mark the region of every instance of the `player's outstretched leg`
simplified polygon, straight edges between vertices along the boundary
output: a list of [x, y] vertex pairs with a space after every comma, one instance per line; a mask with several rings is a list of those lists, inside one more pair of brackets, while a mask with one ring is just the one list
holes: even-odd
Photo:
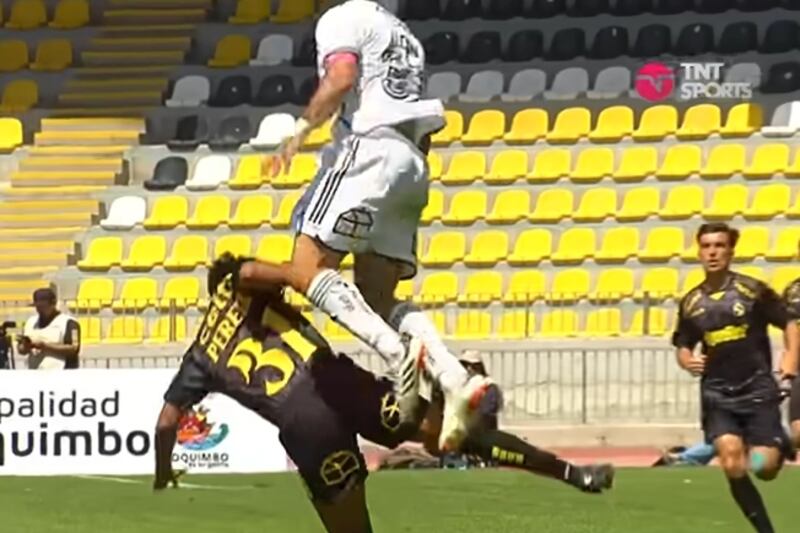
[[714, 442], [719, 458], [720, 464], [727, 478], [732, 496], [743, 513], [758, 533], [775, 533], [769, 517], [768, 513], [761, 496], [748, 474], [747, 454], [745, 445], [741, 437], [731, 434], [719, 436]]
[[153, 490], [162, 490], [170, 484], [177, 487], [177, 478], [172, 468], [172, 453], [176, 441], [178, 425], [183, 412], [179, 407], [165, 401], [159, 416], [156, 427], [155, 436], [155, 476]]
[[313, 504], [328, 533], [373, 533], [366, 501], [365, 488], [363, 482], [351, 488], [334, 502], [326, 502], [315, 500]]

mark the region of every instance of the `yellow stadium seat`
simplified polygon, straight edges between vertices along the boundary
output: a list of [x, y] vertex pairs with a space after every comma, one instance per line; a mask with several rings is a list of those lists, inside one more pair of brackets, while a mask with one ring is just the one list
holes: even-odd
[[53, 19], [49, 25], [51, 28], [60, 29], [73, 29], [82, 27], [88, 25], [90, 21], [90, 13], [88, 0], [60, 0], [56, 6]]
[[755, 193], [750, 207], [744, 210], [744, 217], [749, 220], [767, 220], [772, 219], [779, 215], [783, 215], [790, 208], [791, 194], [791, 189], [788, 185], [781, 183], [773, 183], [762, 187], [755, 190]]
[[792, 219], [796, 219], [800, 218], [800, 192], [796, 198], [793, 204], [787, 209], [785, 214], [787, 218]]
[[165, 344], [171, 342], [181, 342], [185, 341], [187, 336], [186, 321], [186, 317], [182, 315], [176, 315], [174, 318], [169, 316], [159, 316], [150, 329], [148, 336], [145, 340], [145, 343], [156, 344]]
[[37, 48], [35, 61], [30, 66], [31, 70], [44, 71], [61, 71], [67, 68], [72, 64], [73, 58], [72, 46], [70, 41], [66, 39], [50, 39], [39, 42]]
[[576, 143], [580, 138], [588, 136], [591, 130], [591, 114], [589, 109], [577, 107], [563, 109], [557, 116], [553, 129], [546, 136], [547, 141], [551, 143]]
[[109, 278], [92, 277], [81, 281], [76, 299], [74, 303], [74, 308], [79, 311], [96, 311], [104, 307], [110, 306], [114, 296], [114, 282]]
[[218, 258], [227, 252], [232, 254], [234, 256], [247, 257], [251, 256], [252, 243], [250, 237], [247, 235], [237, 235], [226, 235], [221, 237], [216, 240], [214, 250], [214, 258]]
[[284, 229], [290, 227], [292, 214], [295, 207], [300, 198], [301, 192], [293, 191], [283, 196], [278, 207], [278, 211], [271, 221], [272, 227], [276, 229]]
[[128, 256], [121, 264], [123, 270], [130, 271], [148, 271], [158, 265], [163, 264], [166, 258], [166, 240], [164, 236], [150, 235], [139, 237], [131, 244]]
[[511, 276], [507, 290], [503, 297], [503, 302], [507, 304], [522, 303], [529, 303], [535, 301], [544, 297], [546, 289], [546, 278], [543, 272], [536, 270], [525, 270], [523, 271], [515, 271]]
[[487, 209], [487, 196], [485, 190], [467, 190], [458, 192], [452, 196], [448, 212], [442, 216], [442, 223], [450, 225], [470, 225], [481, 219], [485, 218]]
[[638, 253], [640, 237], [638, 228], [634, 227], [616, 227], [605, 232], [600, 249], [595, 254], [595, 261], [602, 263], [613, 263], [624, 262], [629, 258], [634, 257]]
[[79, 269], [87, 271], [103, 271], [107, 270], [113, 266], [119, 266], [122, 260], [123, 246], [122, 239], [118, 237], [102, 237], [93, 239], [89, 245], [85, 258], [77, 262]]
[[573, 220], [580, 222], [600, 222], [611, 216], [617, 211], [617, 193], [615, 189], [609, 188], [593, 188], [586, 191], [582, 196], [578, 208], [572, 215]]
[[430, 181], [437, 181], [440, 179], [443, 172], [443, 159], [440, 153], [436, 152], [428, 152], [427, 159], [429, 178]]
[[679, 286], [679, 274], [677, 269], [665, 267], [647, 269], [642, 276], [641, 288], [636, 295], [639, 299], [651, 300], [655, 299], [660, 300], [677, 297]]
[[622, 326], [621, 313], [620, 309], [615, 308], [611, 309], [605, 308], [590, 311], [586, 317], [586, 323], [583, 332], [583, 336], [590, 337], [615, 337], [622, 335]]
[[489, 312], [473, 310], [459, 312], [457, 317], [455, 338], [466, 340], [482, 340], [490, 337], [492, 330], [492, 318]]
[[451, 159], [446, 172], [441, 177], [442, 184], [449, 185], [455, 185], [470, 184], [484, 175], [486, 171], [486, 158], [484, 153], [476, 151], [465, 151], [456, 153]]
[[504, 190], [496, 195], [492, 209], [486, 218], [486, 222], [490, 224], [513, 224], [524, 219], [528, 216], [530, 209], [530, 193], [526, 190], [521, 190], [514, 189], [510, 190]]
[[420, 223], [427, 226], [436, 220], [440, 220], [442, 216], [444, 208], [444, 194], [440, 189], [429, 189], [428, 198], [428, 202], [422, 212]]
[[463, 133], [464, 125], [463, 115], [457, 111], [447, 110], [445, 113], [446, 124], [444, 128], [431, 136], [431, 142], [433, 146], [441, 146], [448, 145], [456, 141], [460, 140]]
[[311, 131], [303, 144], [303, 148], [312, 149], [318, 148], [328, 143], [332, 140], [332, 129], [333, 123], [330, 119]]
[[503, 276], [501, 273], [492, 271], [485, 271], [472, 274], [468, 277], [464, 288], [457, 298], [458, 303], [463, 304], [487, 304], [501, 299], [502, 295]]
[[434, 234], [429, 241], [427, 253], [421, 258], [421, 262], [424, 266], [439, 267], [448, 267], [462, 260], [465, 254], [466, 244], [465, 236], [462, 232], [445, 231]]
[[567, 149], [545, 149], [537, 154], [534, 160], [533, 168], [527, 178], [530, 183], [552, 183], [563, 177], [570, 175], [571, 171], [571, 152]]
[[771, 261], [787, 261], [796, 259], [798, 255], [798, 242], [800, 242], [800, 228], [796, 227], [790, 227], [781, 230], [774, 241], [772, 247], [767, 251], [766, 258]]
[[247, 155], [240, 158], [234, 177], [228, 182], [228, 186], [232, 189], [239, 190], [258, 189], [264, 182], [263, 168], [264, 162], [263, 157], [259, 155]]
[[689, 271], [684, 275], [682, 287], [680, 295], [683, 296], [703, 282], [705, 278], [705, 272], [700, 268], [696, 268]]
[[794, 159], [791, 165], [784, 172], [787, 177], [795, 179], [800, 177], [800, 148], [795, 153]]
[[7, 117], [9, 118], [0, 118], [0, 153], [6, 153], [11, 151], [23, 144], [23, 129], [22, 124], [19, 119]]
[[788, 285], [799, 278], [800, 278], [800, 267], [796, 266], [784, 266], [773, 269], [771, 283], [772, 288], [779, 294], [783, 293]]
[[298, 154], [291, 161], [288, 172], [283, 172], [271, 179], [271, 185], [275, 188], [297, 188], [311, 182], [317, 173], [318, 169], [317, 158], [314, 154]]
[[541, 328], [539, 334], [544, 337], [573, 337], [578, 335], [578, 317], [575, 311], [568, 309], [559, 309], [554, 311], [548, 312], [543, 315]]
[[748, 189], [744, 185], [736, 184], [728, 184], [716, 188], [710, 206], [702, 211], [703, 217], [710, 220], [728, 220], [739, 214], [742, 214], [746, 209], [748, 197]]
[[691, 107], [686, 111], [683, 121], [680, 127], [676, 132], [676, 136], [682, 140], [696, 140], [708, 138], [711, 134], [720, 132], [721, 126], [721, 111], [718, 106], [711, 104], [700, 104]]
[[742, 274], [764, 282], [768, 284], [768, 280], [765, 273], [763, 268], [759, 267], [749, 266], [743, 266], [735, 269], [736, 271]]
[[171, 229], [180, 224], [184, 224], [188, 217], [188, 201], [186, 197], [182, 196], [168, 196], [156, 198], [155, 202], [152, 206], [150, 216], [143, 222], [143, 226], [147, 229]]
[[80, 340], [82, 345], [95, 344], [100, 343], [102, 335], [101, 329], [102, 327], [100, 318], [96, 317], [79, 317], [78, 322], [80, 329], [81, 338]]
[[521, 144], [532, 144], [546, 136], [549, 130], [549, 117], [547, 111], [543, 109], [526, 109], [516, 113], [512, 121], [510, 131], [504, 135], [504, 140], [508, 145]]
[[15, 0], [12, 5], [8, 22], [5, 27], [12, 29], [26, 30], [37, 28], [43, 25], [47, 22], [47, 14], [45, 4], [43, 0]]
[[642, 181], [647, 177], [655, 174], [658, 167], [658, 153], [655, 147], [634, 147], [623, 150], [620, 163], [616, 170], [611, 174], [613, 179], [617, 182], [638, 182]]
[[116, 311], [134, 311], [139, 312], [157, 303], [157, 283], [155, 279], [151, 278], [133, 278], [125, 281], [119, 296], [113, 303], [112, 308]]
[[632, 270], [625, 268], [608, 268], [600, 271], [598, 275], [594, 291], [589, 294], [589, 298], [596, 302], [608, 302], [617, 301], [631, 297], [634, 293], [634, 276]]
[[486, 183], [492, 185], [505, 185], [513, 183], [517, 180], [525, 177], [528, 173], [528, 156], [527, 152], [520, 150], [504, 150], [495, 156], [492, 162], [490, 170], [483, 178]]
[[627, 136], [632, 135], [634, 127], [634, 114], [632, 108], [622, 105], [620, 106], [614, 106], [603, 109], [598, 116], [597, 126], [589, 135], [590, 140], [596, 142], [618, 142]]
[[685, 248], [680, 257], [683, 262], [691, 263], [695, 263], [699, 261], [699, 248], [698, 244], [694, 235], [693, 235], [689, 246]]
[[200, 281], [197, 277], [191, 276], [175, 276], [168, 279], [165, 284], [158, 305], [163, 310], [173, 309], [179, 310], [198, 305], [200, 292]]
[[552, 254], [551, 259], [554, 263], [580, 263], [594, 255], [596, 247], [596, 236], [594, 230], [590, 228], [570, 228], [562, 233], [556, 251]]
[[144, 338], [144, 322], [141, 317], [125, 316], [123, 317], [115, 317], [112, 321], [107, 336], [102, 342], [112, 344], [135, 344], [143, 342]]
[[508, 232], [496, 230], [481, 231], [474, 237], [470, 251], [464, 258], [464, 262], [467, 266], [474, 267], [487, 267], [496, 265], [500, 261], [505, 260], [508, 254], [509, 243]]
[[570, 174], [571, 181], [579, 183], [594, 182], [599, 181], [605, 177], [613, 174], [614, 168], [614, 152], [608, 148], [588, 148], [579, 153], [575, 167]]
[[740, 173], [745, 166], [745, 146], [738, 144], [722, 144], [714, 147], [710, 152], [705, 165], [700, 172], [701, 176], [707, 179], [726, 179], [735, 174]]
[[235, 14], [227, 20], [233, 24], [256, 24], [261, 22], [267, 20], [270, 14], [270, 2], [265, 2], [261, 0], [238, 0]]
[[771, 144], [759, 145], [755, 150], [752, 157], [750, 165], [743, 169], [744, 176], [751, 179], [770, 179], [776, 175], [784, 173], [789, 167], [790, 148], [788, 144]]
[[208, 241], [204, 236], [194, 235], [184, 235], [176, 239], [173, 245], [171, 253], [164, 263], [164, 267], [169, 270], [193, 270], [195, 267], [207, 264], [208, 260]]
[[397, 300], [404, 301], [410, 300], [414, 292], [414, 284], [413, 280], [402, 280], [397, 284], [394, 295]]
[[187, 227], [191, 229], [214, 229], [227, 222], [230, 212], [230, 199], [226, 196], [202, 196], [198, 200], [194, 210], [194, 214], [186, 222]]
[[499, 326], [495, 332], [501, 339], [508, 340], [518, 340], [528, 338], [533, 336], [535, 332], [536, 322], [534, 313], [523, 310], [505, 311], [500, 318]]
[[658, 213], [660, 206], [660, 190], [654, 187], [638, 187], [640, 188], [631, 189], [626, 192], [623, 200], [621, 209], [616, 212], [616, 219], [621, 222], [635, 222], [642, 221]]
[[655, 307], [649, 307], [645, 309], [637, 309], [635, 312], [629, 328], [625, 333], [625, 336], [633, 337], [644, 336], [663, 336], [669, 333], [669, 314], [666, 309]]
[[508, 262], [515, 266], [538, 264], [543, 260], [549, 258], [552, 252], [552, 235], [550, 231], [543, 229], [536, 228], [523, 231], [518, 236], [513, 251], [508, 257]]
[[644, 249], [640, 250], [638, 255], [640, 260], [644, 262], [654, 262], [667, 261], [671, 258], [680, 255], [684, 249], [684, 236], [682, 228], [674, 227], [659, 227], [649, 231], [647, 236]]
[[272, 197], [268, 195], [260, 195], [256, 196], [247, 196], [243, 197], [238, 201], [234, 216], [228, 223], [231, 228], [236, 229], [255, 229], [268, 224], [271, 218], [273, 204]]
[[553, 278], [553, 283], [551, 292], [548, 299], [553, 302], [569, 302], [579, 300], [587, 297], [590, 289], [590, 275], [587, 270], [580, 268], [573, 268], [571, 269], [558, 271]]
[[536, 201], [536, 205], [534, 210], [529, 217], [530, 222], [558, 222], [572, 215], [574, 201], [572, 191], [567, 189], [549, 189], [540, 193]]
[[675, 145], [668, 149], [661, 166], [656, 172], [656, 177], [661, 180], [684, 180], [700, 171], [702, 152], [700, 147], [696, 145]]
[[504, 136], [505, 128], [505, 116], [502, 111], [491, 109], [478, 111], [471, 119], [467, 130], [461, 140], [464, 145], [489, 145], [496, 140], [500, 139]]
[[271, 21], [277, 23], [295, 23], [312, 17], [314, 13], [315, 4], [314, 0], [281, 0], [278, 8]]
[[769, 247], [770, 233], [768, 227], [754, 226], [746, 226], [741, 229], [740, 236], [736, 246], [735, 253], [736, 259], [746, 261], [751, 261], [757, 257], [761, 257], [765, 255]]
[[4, 87], [2, 99], [0, 103], [0, 113], [22, 113], [34, 107], [38, 102], [39, 98], [38, 85], [34, 80], [23, 80], [12, 80]]
[[660, 218], [667, 220], [676, 220], [687, 219], [703, 211], [705, 202], [705, 191], [701, 186], [695, 185], [684, 185], [670, 188], [665, 202], [663, 207], [659, 213]]
[[458, 278], [453, 272], [438, 272], [430, 274], [424, 278], [418, 294], [414, 296], [414, 301], [421, 304], [428, 305], [442, 305], [456, 300], [458, 292]]
[[747, 137], [760, 130], [763, 124], [763, 111], [760, 105], [751, 103], [743, 103], [733, 106], [729, 111], [725, 125], [719, 130], [722, 137]]
[[257, 259], [270, 262], [277, 263], [287, 262], [292, 258], [294, 243], [293, 237], [289, 235], [279, 234], [270, 234], [265, 236], [260, 240], [256, 254]]
[[676, 108], [670, 105], [656, 105], [645, 109], [640, 118], [639, 126], [633, 133], [634, 140], [639, 141], [659, 141], [676, 132], [678, 120], [678, 112]]
[[225, 36], [217, 42], [214, 57], [208, 61], [208, 66], [219, 68], [231, 68], [248, 64], [251, 52], [251, 42], [249, 36], [242, 34], [234, 34]]

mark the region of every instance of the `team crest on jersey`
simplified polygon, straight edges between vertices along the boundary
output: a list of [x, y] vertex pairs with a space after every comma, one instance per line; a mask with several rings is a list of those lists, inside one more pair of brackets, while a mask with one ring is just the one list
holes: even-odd
[[737, 301], [738, 302], [735, 302], [732, 308], [733, 313], [735, 317], [740, 317], [744, 316], [746, 311], [745, 307], [741, 302]]
[[424, 55], [420, 45], [404, 31], [397, 29], [392, 32], [391, 41], [381, 55], [381, 59], [387, 68], [382, 83], [384, 90], [390, 97], [400, 100], [405, 100], [412, 96], [416, 98], [422, 93], [423, 85], [423, 79]]
[[357, 472], [360, 466], [358, 458], [353, 452], [346, 450], [331, 453], [323, 462], [320, 468], [320, 476], [327, 486], [331, 486], [340, 484], [346, 481], [353, 473]]
[[382, 426], [391, 431], [396, 431], [400, 424], [400, 414], [399, 405], [394, 395], [387, 393], [382, 397], [380, 414]]

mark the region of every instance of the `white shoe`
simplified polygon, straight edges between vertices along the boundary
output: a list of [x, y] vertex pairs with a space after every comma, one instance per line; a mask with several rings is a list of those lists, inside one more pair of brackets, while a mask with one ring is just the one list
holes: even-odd
[[419, 396], [420, 374], [425, 353], [424, 345], [420, 339], [412, 336], [408, 338], [406, 354], [401, 363], [394, 384], [395, 394], [398, 404], [401, 424], [414, 421], [419, 417], [421, 401]]
[[470, 377], [464, 386], [451, 391], [444, 391], [444, 408], [441, 432], [439, 438], [439, 449], [443, 452], [455, 452], [459, 451], [464, 441], [475, 424], [478, 405], [486, 392], [488, 386], [493, 382], [485, 376], [475, 375]]

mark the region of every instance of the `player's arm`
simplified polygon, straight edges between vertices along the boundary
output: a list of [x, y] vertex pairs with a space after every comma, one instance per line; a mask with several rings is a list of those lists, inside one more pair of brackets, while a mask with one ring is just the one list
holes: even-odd
[[771, 287], [764, 284], [760, 286], [754, 311], [755, 316], [763, 316], [768, 323], [783, 330], [784, 350], [780, 366], [781, 379], [793, 379], [798, 373], [798, 365], [800, 361], [800, 332], [796, 321], [790, 319], [790, 314], [785, 302]]
[[673, 334], [672, 341], [673, 345], [676, 349], [676, 359], [679, 366], [683, 369], [695, 376], [702, 374], [705, 368], [705, 355], [695, 356], [694, 350], [700, 340], [701, 336], [690, 320], [686, 316], [687, 310], [683, 300], [680, 305], [675, 332]]

